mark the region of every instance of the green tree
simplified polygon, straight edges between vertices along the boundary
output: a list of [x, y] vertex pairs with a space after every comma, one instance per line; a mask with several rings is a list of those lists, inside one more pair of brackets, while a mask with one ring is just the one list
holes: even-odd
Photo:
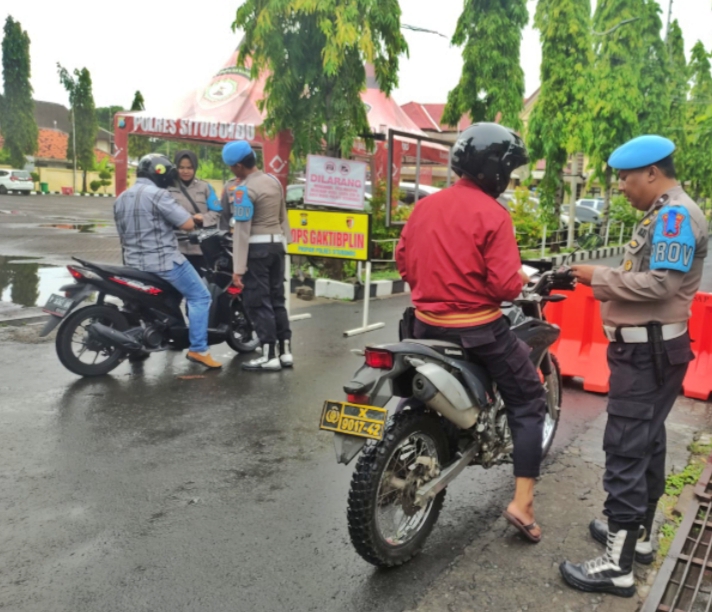
[[[87, 172], [93, 169], [95, 164], [94, 150], [98, 128], [92, 89], [92, 83], [90, 74], [87, 68], [75, 69], [72, 76], [68, 71], [57, 63], [60, 81], [69, 93], [72, 117], [76, 134], [76, 157], [77, 163], [83, 173], [83, 192], [87, 192]], [[67, 159], [74, 158], [73, 139], [71, 134], [68, 142]]]
[[18, 264], [14, 271], [11, 292], [11, 300], [13, 303], [28, 307], [36, 305], [39, 295], [39, 264]]
[[407, 52], [407, 44], [400, 30], [400, 8], [397, 0], [248, 0], [238, 9], [232, 28], [245, 30], [238, 61], [241, 66], [250, 57], [252, 78], [267, 73], [264, 98], [261, 105], [267, 116], [263, 126], [269, 134], [291, 129], [294, 137], [293, 150], [296, 156], [322, 151], [325, 142], [328, 155], [350, 154], [355, 138], [370, 133], [366, 109], [361, 99], [361, 93], [366, 87], [366, 63], [374, 65], [376, 82], [384, 93], [389, 94], [397, 84], [399, 56]]
[[125, 110], [122, 106], [113, 105], [106, 107], [100, 107], [96, 108], [96, 114], [98, 126], [112, 132], [114, 128], [113, 123], [115, 113]]
[[689, 70], [691, 86], [688, 105], [686, 133], [687, 137], [686, 174], [690, 184], [691, 193], [696, 200], [712, 195], [712, 74], [709, 54], [699, 40], [692, 49]]
[[676, 19], [671, 25], [667, 37], [668, 57], [670, 65], [668, 87], [671, 93], [668, 125], [663, 129], [662, 133], [674, 141], [677, 147], [677, 152], [675, 156], [675, 163], [678, 176], [681, 180], [686, 180], [686, 160], [687, 138], [685, 129], [687, 116], [687, 99], [689, 88], [688, 69], [684, 49], [684, 42], [682, 32]]
[[641, 25], [640, 29], [643, 41], [643, 55], [640, 76], [640, 86], [642, 98], [642, 105], [639, 112], [638, 120], [640, 133], [645, 134], [660, 134], [669, 126], [671, 98], [675, 92], [670, 86], [671, 68], [668, 56], [668, 49], [660, 34], [662, 27], [660, 16], [661, 9], [656, 0], [645, 0], [645, 11], [641, 16]]
[[[130, 134], [128, 141], [128, 152], [129, 156], [138, 159], [152, 152], [152, 144], [148, 136], [141, 136], [134, 134]], [[130, 111], [135, 112], [145, 110], [145, 106], [144, 99], [140, 91], [136, 90], [130, 109]]]
[[639, 134], [638, 116], [643, 105], [640, 76], [643, 50], [643, 38], [641, 34], [641, 15], [645, 15], [645, 0], [599, 0], [594, 15], [594, 61], [591, 73], [591, 87], [589, 97], [589, 110], [591, 121], [591, 137], [586, 146], [595, 176], [604, 187], [605, 209], [603, 227], [608, 216], [612, 171], [606, 164], [608, 158], [615, 148]]
[[528, 22], [526, 0], [465, 0], [464, 7], [452, 39], [452, 44], [463, 47], [463, 67], [459, 83], [449, 94], [442, 120], [452, 126], [456, 126], [464, 113], [469, 112], [473, 121], [494, 121], [501, 112], [501, 123], [515, 129], [521, 129], [520, 114], [523, 108], [524, 86], [524, 75], [520, 63], [520, 46], [523, 28]]
[[591, 11], [590, 0], [538, 0], [533, 26], [539, 30], [542, 45], [541, 82], [540, 93], [533, 109], [528, 125], [527, 143], [532, 160], [544, 159], [547, 163], [544, 176], [538, 187], [541, 207], [557, 225], [564, 192], [563, 170], [570, 154], [580, 151], [585, 130], [586, 101], [589, 88], [588, 75], [592, 58], [591, 45]]
[[0, 96], [0, 132], [5, 140], [3, 148], [7, 151], [10, 165], [22, 169], [26, 164], [25, 155], [35, 155], [38, 145], [38, 128], [34, 115], [33, 89], [30, 83], [30, 40], [27, 32], [23, 31], [19, 22], [14, 21], [12, 17], [8, 16], [5, 23], [2, 45], [2, 55], [4, 95]]

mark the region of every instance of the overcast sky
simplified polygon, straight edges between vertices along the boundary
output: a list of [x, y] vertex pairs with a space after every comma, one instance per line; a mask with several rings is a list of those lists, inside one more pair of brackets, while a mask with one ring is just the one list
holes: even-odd
[[[90, 0], [26, 0], [12, 3], [8, 0], [0, 11], [2, 23], [10, 13], [28, 31], [31, 41], [32, 80], [36, 99], [67, 104], [67, 95], [59, 83], [56, 67], [57, 61], [69, 69], [86, 66], [91, 71], [96, 106], [120, 105], [129, 106], [137, 89], [143, 93], [148, 110], [159, 109], [206, 82], [227, 60], [241, 37], [230, 29], [239, 0], [202, 0], [192, 3], [148, 2], [144, 0], [122, 0], [119, 4]], [[449, 38], [406, 31], [411, 57], [401, 60], [400, 85], [393, 95], [397, 102], [445, 102], [449, 91], [457, 82], [461, 68], [460, 49], [451, 46], [449, 42], [462, 8], [462, 0], [402, 0], [403, 23], [435, 30]], [[685, 40], [687, 55], [697, 40], [702, 40], [708, 50], [712, 50], [712, 8], [709, 0], [674, 0], [673, 17], [679, 20]], [[538, 87], [541, 52], [537, 32], [528, 26], [524, 31], [521, 52], [528, 96]], [[669, 0], [660, 0], [665, 23]], [[529, 0], [530, 22], [537, 2]]]

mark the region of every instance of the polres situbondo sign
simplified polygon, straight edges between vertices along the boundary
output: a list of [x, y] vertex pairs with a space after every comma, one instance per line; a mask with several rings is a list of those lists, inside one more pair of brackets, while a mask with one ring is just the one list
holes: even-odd
[[307, 176], [304, 200], [307, 204], [333, 207], [352, 210], [363, 210], [366, 178], [366, 163], [342, 159], [313, 155], [309, 155], [307, 159]]

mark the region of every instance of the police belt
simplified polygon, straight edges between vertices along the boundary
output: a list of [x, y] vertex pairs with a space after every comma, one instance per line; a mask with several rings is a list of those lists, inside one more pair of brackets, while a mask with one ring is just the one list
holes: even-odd
[[[608, 326], [603, 326], [605, 334], [609, 341], [613, 342], [634, 343], [648, 343], [650, 340], [649, 328], [644, 326], [631, 327], [623, 326], [616, 327]], [[683, 335], [687, 330], [687, 322], [661, 325], [662, 335], [662, 339], [665, 341], [673, 339]]]
[[273, 243], [280, 243], [284, 244], [286, 238], [281, 234], [259, 234], [250, 236], [249, 241], [250, 244]]

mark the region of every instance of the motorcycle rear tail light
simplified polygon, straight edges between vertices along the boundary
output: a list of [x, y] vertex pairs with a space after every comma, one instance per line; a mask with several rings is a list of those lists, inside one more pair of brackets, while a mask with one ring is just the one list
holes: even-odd
[[389, 370], [393, 368], [394, 362], [393, 354], [386, 350], [372, 349], [367, 348], [365, 352], [365, 359], [366, 365], [372, 368], [379, 369]]
[[111, 276], [109, 280], [121, 285], [123, 285], [135, 289], [154, 296], [160, 295], [163, 291], [160, 289], [133, 279]]
[[368, 395], [364, 394], [347, 394], [347, 402], [359, 405], [363, 405], [368, 404], [369, 400]]
[[242, 291], [242, 289], [235, 286], [229, 286], [226, 291], [228, 295], [233, 296], [233, 297], [239, 295]]
[[67, 268], [71, 275], [77, 280], [84, 280], [85, 278], [82, 272], [78, 269], [72, 266], [67, 266]]

